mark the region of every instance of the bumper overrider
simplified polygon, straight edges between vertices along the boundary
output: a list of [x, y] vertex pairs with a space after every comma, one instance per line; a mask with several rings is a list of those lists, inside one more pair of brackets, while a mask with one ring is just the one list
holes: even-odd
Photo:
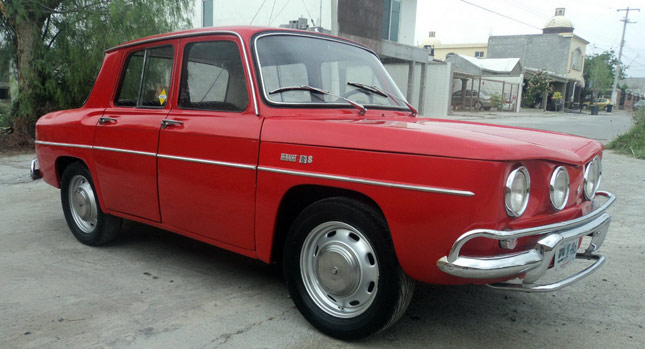
[[[604, 256], [593, 254], [602, 244], [606, 236], [611, 219], [606, 210], [615, 202], [615, 196], [611, 193], [599, 191], [595, 195], [605, 197], [606, 201], [590, 213], [572, 220], [541, 226], [511, 231], [502, 231], [487, 229], [478, 229], [469, 231], [459, 237], [452, 247], [449, 255], [441, 258], [436, 262], [439, 269], [448, 274], [466, 279], [493, 279], [509, 277], [522, 274], [526, 275], [521, 283], [495, 283], [488, 286], [509, 290], [531, 292], [545, 292], [554, 291], [576, 282], [597, 270], [606, 261]], [[535, 282], [542, 277], [552, 264], [555, 255], [559, 248], [572, 241], [576, 241], [582, 236], [590, 236], [591, 240], [583, 253], [576, 253], [576, 259], [586, 259], [595, 261], [592, 265], [577, 273], [557, 282], [549, 284], [536, 284]], [[520, 252], [489, 257], [472, 257], [459, 255], [461, 248], [469, 241], [474, 238], [481, 237], [498, 240], [512, 239], [537, 235], [541, 236], [534, 249]]]
[[40, 170], [39, 164], [37, 159], [33, 159], [31, 162], [30, 169], [30, 176], [32, 180], [36, 180], [42, 178], [42, 174]]

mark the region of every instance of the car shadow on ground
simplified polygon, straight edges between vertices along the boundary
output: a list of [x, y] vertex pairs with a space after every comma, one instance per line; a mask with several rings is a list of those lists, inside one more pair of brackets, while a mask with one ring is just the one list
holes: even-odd
[[[398, 323], [388, 330], [366, 339], [360, 342], [378, 344], [397, 342], [403, 336], [416, 336], [421, 339], [442, 337], [449, 333], [457, 334], [470, 343], [480, 337], [490, 335], [487, 331], [488, 326], [481, 325], [495, 323], [499, 326], [519, 326], [518, 330], [528, 334], [531, 322], [548, 320], [547, 315], [552, 316], [548, 303], [551, 296], [541, 295], [540, 299], [531, 294], [502, 292], [482, 285], [444, 286], [417, 283], [415, 294], [407, 311]], [[251, 284], [270, 284], [273, 289], [283, 291], [273, 291], [276, 300], [283, 300], [286, 293], [280, 265], [271, 265], [166, 231], [131, 221], [124, 221], [122, 237], [110, 244], [108, 248], [128, 250], [138, 254], [143, 259], [154, 258], [179, 265], [178, 269], [195, 268], [202, 278], [217, 280], [222, 273], [237, 275], [236, 282], [242, 283], [242, 288]], [[297, 321], [305, 326], [311, 326], [299, 318]], [[322, 341], [326, 337], [319, 333]], [[218, 291], [213, 285], [213, 293]], [[442, 332], [447, 328], [452, 328], [447, 332]]]

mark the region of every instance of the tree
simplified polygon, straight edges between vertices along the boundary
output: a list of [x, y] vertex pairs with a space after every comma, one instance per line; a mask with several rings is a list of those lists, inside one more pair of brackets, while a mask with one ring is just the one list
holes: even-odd
[[[553, 91], [553, 87], [550, 84], [552, 81], [545, 72], [540, 70], [535, 73], [528, 81], [522, 100], [522, 105], [525, 107], [532, 107], [539, 103], [540, 103], [543, 109], [546, 110], [546, 103], [548, 94]], [[541, 102], [537, 101], [540, 100]]]
[[5, 39], [0, 48], [0, 64], [14, 63], [18, 77], [18, 96], [13, 106], [13, 115], [31, 126], [40, 115], [52, 110], [80, 106], [89, 93], [102, 62], [104, 50], [120, 43], [144, 36], [171, 31], [188, 27], [192, 0], [0, 0], [0, 31]]
[[[618, 60], [613, 49], [599, 54], [588, 55], [585, 59], [584, 71], [583, 73], [587, 88], [587, 93], [595, 91], [598, 94], [606, 93], [611, 90]], [[621, 64], [620, 79], [624, 79], [626, 77], [625, 72], [628, 67]]]

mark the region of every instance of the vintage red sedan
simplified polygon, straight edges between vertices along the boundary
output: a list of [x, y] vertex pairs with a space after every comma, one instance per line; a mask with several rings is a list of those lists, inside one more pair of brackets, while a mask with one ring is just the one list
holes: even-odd
[[[305, 318], [325, 334], [344, 339], [360, 338], [389, 327], [406, 311], [416, 281], [439, 284], [486, 284], [508, 290], [551, 292], [585, 277], [603, 264], [605, 258], [595, 253], [605, 239], [611, 218], [606, 211], [616, 197], [600, 190], [602, 145], [596, 141], [574, 136], [508, 127], [421, 118], [403, 97], [374, 52], [352, 41], [310, 32], [248, 27], [194, 29], [140, 39], [109, 49], [88, 101], [81, 108], [46, 114], [37, 123], [37, 159], [32, 164], [32, 175], [60, 189], [63, 211], [71, 231], [80, 242], [92, 246], [106, 243], [117, 237], [122, 219], [137, 221], [181, 234], [268, 263], [282, 263], [290, 296]], [[539, 283], [543, 274], [566, 267], [570, 272], [557, 283]], [[586, 269], [570, 266], [577, 258], [594, 260]]]

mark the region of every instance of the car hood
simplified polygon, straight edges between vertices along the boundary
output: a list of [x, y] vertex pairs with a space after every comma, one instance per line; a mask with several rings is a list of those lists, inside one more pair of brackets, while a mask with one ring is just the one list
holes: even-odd
[[583, 165], [603, 148], [600, 142], [577, 136], [512, 127], [465, 122], [415, 118], [343, 120], [304, 120], [300, 118], [284, 118], [277, 117], [266, 119], [263, 127], [261, 141], [270, 142], [341, 148], [470, 159], [501, 161], [541, 159], [578, 165]]

